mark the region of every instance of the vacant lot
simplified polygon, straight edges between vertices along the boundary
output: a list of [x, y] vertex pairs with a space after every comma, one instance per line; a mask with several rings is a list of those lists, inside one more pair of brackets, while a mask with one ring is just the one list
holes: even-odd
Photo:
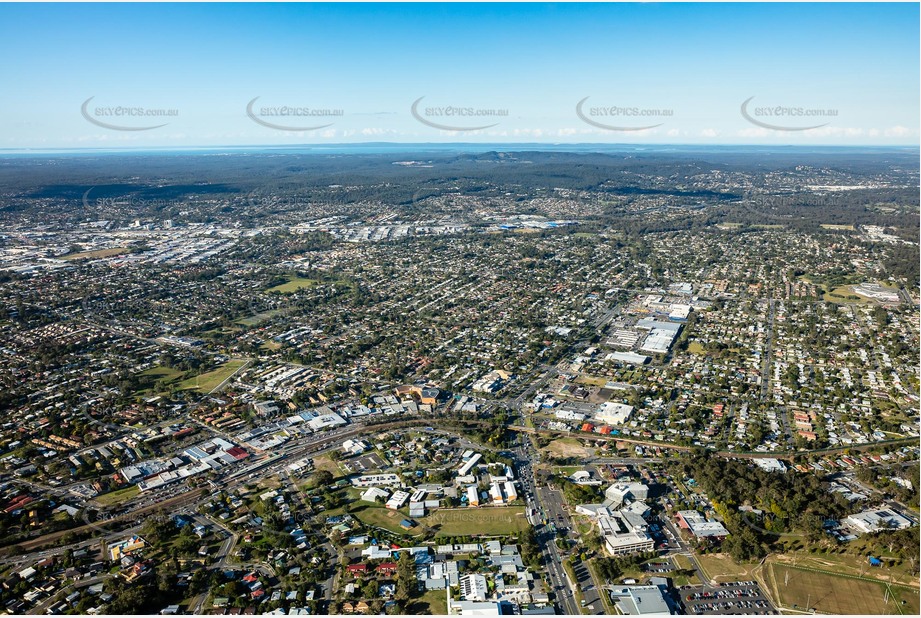
[[587, 457], [593, 455], [593, 449], [587, 448], [576, 438], [562, 438], [551, 441], [545, 449], [551, 454], [558, 457]]
[[486, 536], [515, 534], [527, 530], [529, 524], [524, 514], [524, 507], [486, 507], [484, 508], [440, 509], [419, 521], [421, 523], [436, 530], [438, 534], [449, 536], [467, 536], [482, 535]]
[[247, 362], [242, 359], [233, 359], [214, 370], [186, 380], [180, 383], [179, 388], [183, 390], [189, 390], [193, 389], [203, 393], [208, 393], [212, 391]]
[[917, 590], [892, 586], [887, 594], [885, 583], [848, 576], [842, 576], [773, 563], [768, 566], [767, 581], [775, 599], [784, 607], [800, 609], [810, 607], [819, 612], [838, 614], [896, 614], [917, 615], [919, 610]]
[[584, 374], [576, 378], [575, 382], [579, 384], [599, 387], [603, 386], [608, 383], [608, 378]]
[[328, 455], [320, 455], [313, 458], [314, 468], [317, 470], [327, 470], [332, 474], [334, 479], [342, 478], [344, 475], [338, 464]]
[[307, 289], [315, 286], [319, 283], [318, 280], [299, 277], [288, 277], [288, 281], [284, 283], [268, 289], [265, 292], [277, 292], [285, 294], [295, 292], [302, 289]]
[[732, 558], [727, 554], [703, 554], [695, 556], [703, 571], [710, 579], [718, 582], [737, 581], [747, 581], [755, 579], [752, 574], [755, 564], [749, 565], [742, 565], [736, 564]]
[[562, 438], [553, 441], [548, 444], [547, 449], [552, 455], [563, 458], [570, 457], [589, 457], [594, 454], [593, 450], [585, 447], [575, 438]]
[[126, 488], [95, 497], [95, 501], [104, 506], [112, 506], [132, 499], [139, 494], [139, 490], [137, 486], [133, 486]]

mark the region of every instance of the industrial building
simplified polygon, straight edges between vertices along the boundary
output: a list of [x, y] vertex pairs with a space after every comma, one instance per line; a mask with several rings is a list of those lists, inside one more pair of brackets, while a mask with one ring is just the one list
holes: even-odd
[[640, 351], [656, 354], [666, 354], [680, 331], [681, 327], [681, 323], [659, 321], [648, 318], [643, 318], [636, 323], [636, 328], [650, 331], [643, 343], [640, 347]]
[[880, 509], [878, 510], [868, 510], [851, 515], [844, 519], [844, 523], [857, 532], [863, 534], [876, 532], [883, 529], [892, 530], [898, 530], [908, 528], [913, 525], [912, 521], [891, 509]]
[[634, 409], [633, 406], [615, 402], [606, 402], [600, 405], [594, 416], [597, 420], [614, 425], [623, 425], [630, 417]]
[[650, 358], [649, 356], [637, 354], [632, 352], [615, 352], [606, 356], [605, 359], [637, 365], [643, 365], [649, 362]]

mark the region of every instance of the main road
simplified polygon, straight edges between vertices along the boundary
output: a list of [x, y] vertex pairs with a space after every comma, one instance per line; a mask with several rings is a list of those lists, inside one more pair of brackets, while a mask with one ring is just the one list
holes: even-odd
[[546, 512], [540, 496], [529, 451], [534, 451], [528, 436], [522, 434], [522, 442], [516, 450], [518, 474], [525, 497], [529, 518], [535, 527], [536, 535], [547, 567], [548, 583], [552, 586], [556, 603], [563, 614], [570, 615], [580, 614], [580, 610], [573, 593], [575, 586], [566, 572], [556, 542], [556, 537], [550, 526], [543, 525], [534, 519], [533, 512], [540, 514]]

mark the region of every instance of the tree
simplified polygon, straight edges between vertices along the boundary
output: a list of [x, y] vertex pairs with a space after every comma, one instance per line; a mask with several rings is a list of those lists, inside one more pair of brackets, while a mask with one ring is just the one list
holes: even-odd
[[398, 567], [398, 573], [395, 598], [400, 601], [404, 601], [410, 598], [416, 589], [415, 585], [415, 563], [409, 552], [401, 552]]
[[315, 473], [313, 480], [313, 486], [319, 488], [327, 487], [331, 486], [333, 481], [333, 477], [332, 473], [327, 470], [320, 470]]
[[224, 596], [232, 599], [241, 596], [246, 592], [241, 582], [233, 580], [224, 584], [220, 589], [220, 596]]
[[375, 599], [378, 595], [378, 585], [376, 581], [372, 579], [366, 583], [362, 587], [362, 594], [363, 598], [368, 599]]

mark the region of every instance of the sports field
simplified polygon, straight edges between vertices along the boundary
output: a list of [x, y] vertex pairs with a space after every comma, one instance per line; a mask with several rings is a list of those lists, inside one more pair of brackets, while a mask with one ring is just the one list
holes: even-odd
[[403, 529], [400, 525], [401, 520], [407, 519], [407, 516], [399, 512], [382, 507], [368, 506], [363, 505], [356, 508], [349, 510], [352, 515], [367, 525], [379, 527], [397, 534], [412, 535], [419, 534], [422, 530], [418, 527], [408, 530]]
[[287, 282], [268, 289], [267, 292], [293, 293], [299, 290], [316, 286], [319, 282], [317, 280], [299, 277], [290, 277]]
[[891, 586], [888, 591], [885, 583], [868, 579], [836, 574], [771, 563], [766, 570], [766, 578], [774, 599], [783, 607], [802, 610], [808, 607], [822, 613], [845, 614], [892, 614], [917, 615], [919, 610], [918, 590], [899, 586]]

